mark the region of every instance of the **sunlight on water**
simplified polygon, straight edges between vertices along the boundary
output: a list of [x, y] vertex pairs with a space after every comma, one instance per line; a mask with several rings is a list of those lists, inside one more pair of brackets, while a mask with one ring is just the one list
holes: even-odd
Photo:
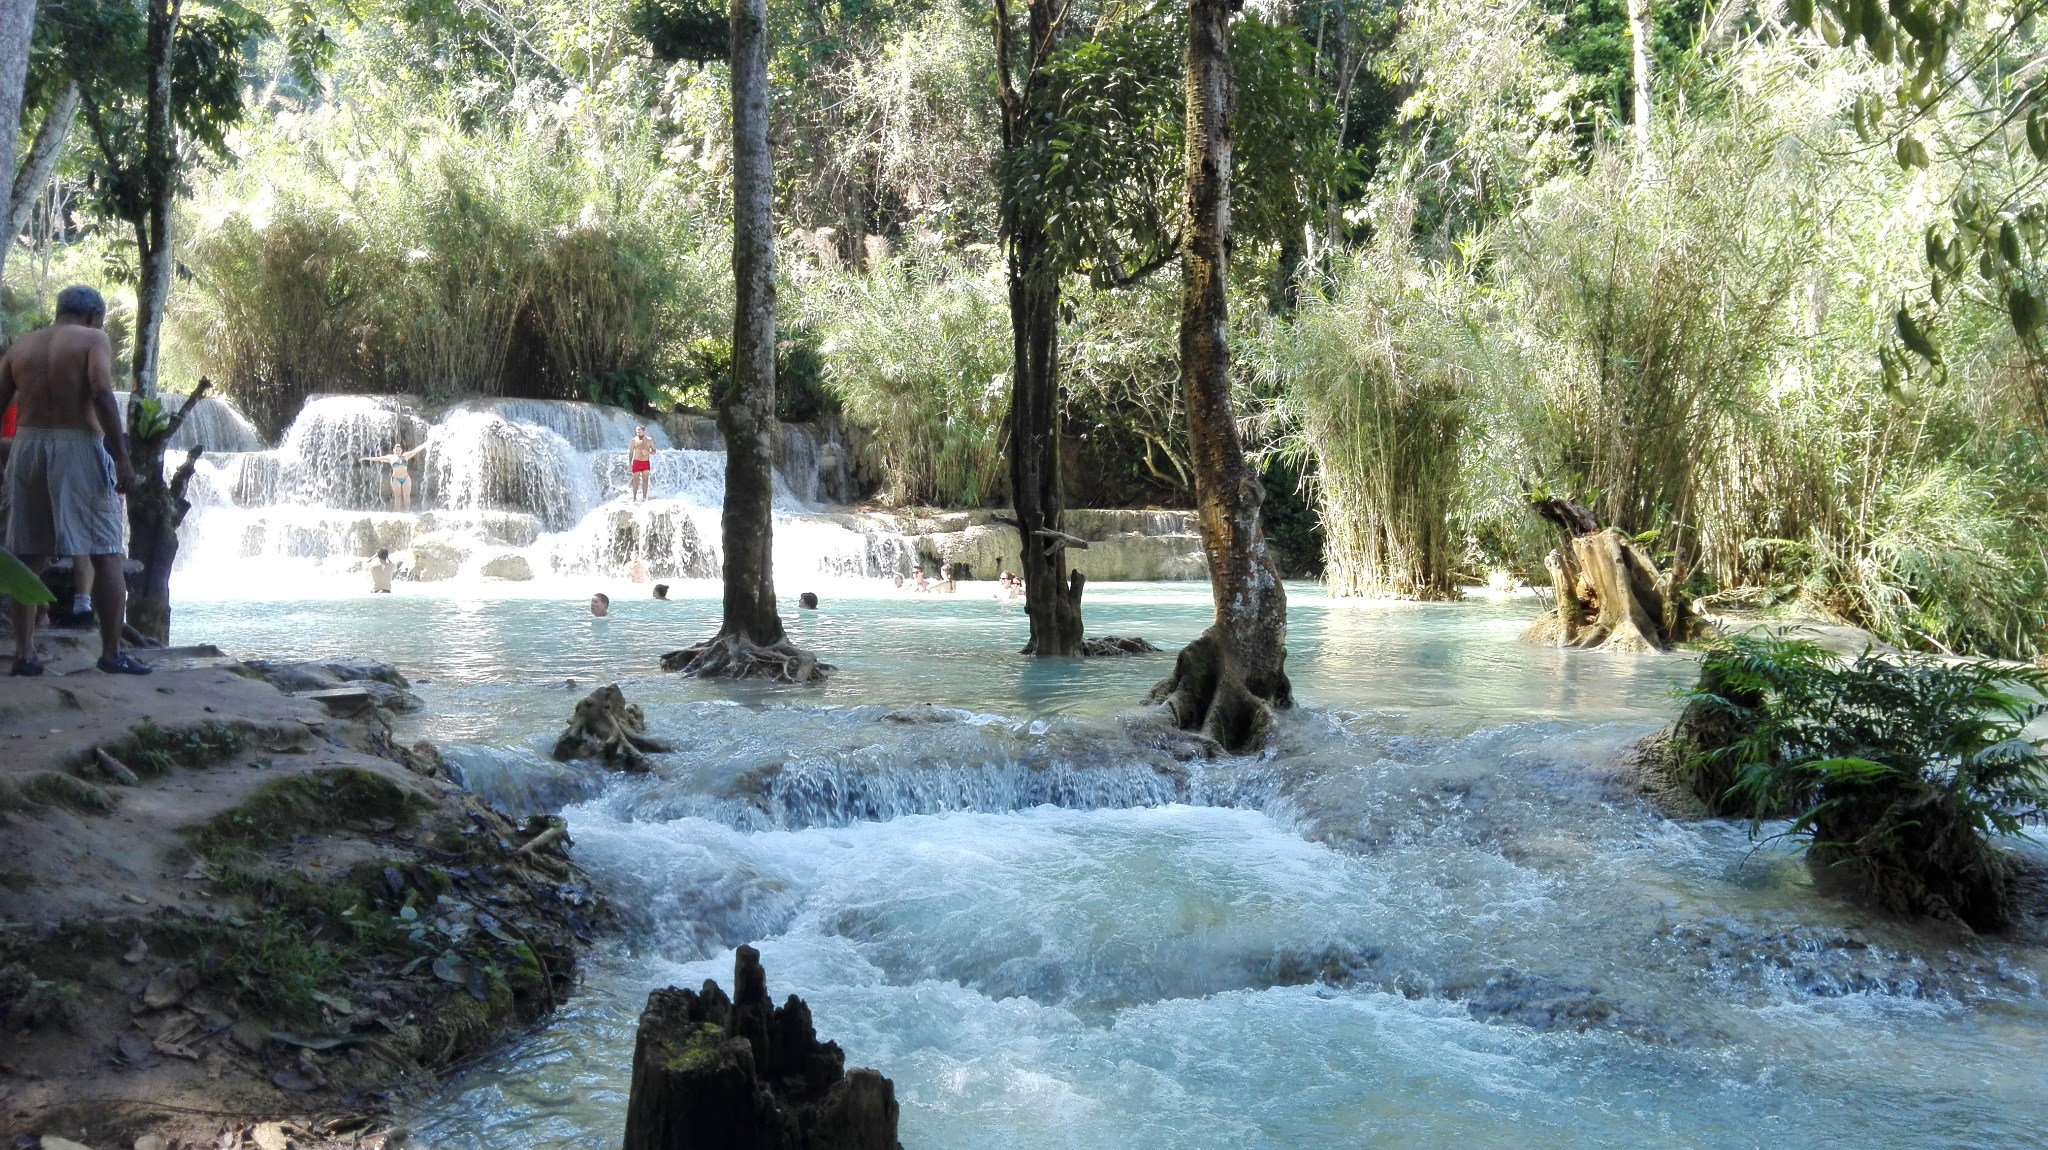
[[[659, 674], [655, 657], [715, 630], [715, 587], [690, 583], [667, 605], [622, 579], [311, 598], [286, 585], [265, 601], [181, 599], [176, 632], [246, 653], [363, 656], [398, 662], [431, 705], [401, 733], [440, 741], [466, 785], [511, 810], [567, 806], [577, 855], [621, 907], [625, 939], [593, 960], [584, 993], [550, 1023], [415, 1106], [416, 1144], [443, 1149], [600, 1147], [618, 1139], [636, 1015], [650, 987], [729, 978], [732, 946], [760, 945], [774, 993], [803, 993], [823, 1034], [896, 1080], [906, 1147], [1747, 1147], [1813, 1139], [1886, 1147], [2026, 1144], [2048, 1120], [2048, 1025], [2037, 949], [1930, 933], [1871, 918], [1816, 891], [1803, 863], [1732, 824], [1667, 822], [1613, 782], [1615, 757], [1671, 716], [1690, 659], [1584, 656], [1515, 644], [1526, 605], [1349, 605], [1291, 586], [1289, 667], [1303, 705], [1281, 723], [1282, 754], [1265, 759], [1182, 762], [1124, 724], [1171, 659], [1025, 661], [1022, 611], [979, 596], [890, 596], [870, 582], [818, 582], [823, 612], [787, 612], [793, 637], [842, 669], [822, 690], [712, 687]], [[626, 779], [545, 759], [546, 746], [582, 690], [617, 680], [676, 748], [646, 777]], [[1203, 585], [1090, 585], [1089, 633], [1143, 634], [1170, 652], [1199, 633], [1212, 612]], [[599, 588], [614, 595], [614, 617], [593, 621], [583, 601]]]

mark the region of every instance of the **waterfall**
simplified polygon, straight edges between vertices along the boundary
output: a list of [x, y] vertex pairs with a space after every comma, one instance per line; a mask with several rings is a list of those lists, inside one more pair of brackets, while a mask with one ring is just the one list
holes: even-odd
[[[415, 581], [645, 576], [659, 580], [717, 579], [726, 457], [714, 420], [684, 413], [649, 419], [618, 408], [567, 401], [473, 398], [436, 411], [405, 397], [321, 394], [310, 397], [277, 446], [266, 449], [232, 404], [207, 398], [179, 436], [207, 448], [188, 491], [193, 508], [181, 531], [179, 579], [212, 587], [254, 583], [298, 588], [308, 576], [354, 580], [377, 549], [388, 550]], [[993, 523], [989, 511], [895, 516], [833, 508], [855, 497], [850, 450], [835, 423], [780, 425], [774, 492], [776, 571], [783, 579], [836, 578], [885, 579], [951, 561], [963, 577], [988, 578], [1018, 551], [1013, 529]], [[1114, 560], [1114, 578], [1201, 577], [1200, 549], [1186, 512], [1081, 512], [1085, 536], [1102, 539], [1094, 561]], [[627, 447], [635, 427], [644, 427], [657, 446], [647, 500], [631, 500]], [[364, 462], [396, 446], [425, 449], [411, 460], [411, 512], [393, 509], [388, 464]]]

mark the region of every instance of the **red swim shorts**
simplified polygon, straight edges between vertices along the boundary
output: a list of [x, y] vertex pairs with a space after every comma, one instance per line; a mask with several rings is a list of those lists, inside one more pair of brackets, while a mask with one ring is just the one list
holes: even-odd
[[631, 461], [631, 471], [637, 473], [651, 471], [651, 461], [644, 459], [636, 459]]

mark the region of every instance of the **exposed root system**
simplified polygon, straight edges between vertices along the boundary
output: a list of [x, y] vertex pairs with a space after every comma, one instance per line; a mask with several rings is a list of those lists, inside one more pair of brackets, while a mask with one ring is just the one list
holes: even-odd
[[661, 660], [662, 669], [701, 678], [760, 679], [798, 684], [821, 683], [836, 668], [818, 661], [814, 654], [796, 647], [786, 639], [765, 647], [737, 634], [723, 633], [702, 644], [665, 654]]
[[1231, 656], [1216, 627], [1212, 627], [1179, 652], [1173, 674], [1152, 688], [1148, 701], [1165, 703], [1179, 729], [1202, 732], [1232, 754], [1242, 754], [1262, 745], [1276, 710], [1291, 706], [1291, 684], [1281, 667], [1264, 673], [1249, 673]]
[[1116, 657], [1145, 654], [1160, 653], [1160, 649], [1142, 637], [1102, 636], [1083, 640], [1081, 654], [1094, 657]]

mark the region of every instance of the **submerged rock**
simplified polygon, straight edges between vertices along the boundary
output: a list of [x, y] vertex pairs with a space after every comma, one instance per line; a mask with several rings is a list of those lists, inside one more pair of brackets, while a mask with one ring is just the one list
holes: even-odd
[[730, 1000], [714, 981], [706, 981], [700, 993], [671, 987], [652, 991], [639, 1023], [624, 1138], [624, 1150], [662, 1150], [698, 1146], [748, 1150], [902, 1150], [897, 1137], [899, 1110], [891, 1080], [870, 1069], [844, 1070], [844, 1054], [835, 1042], [818, 1042], [808, 1006], [794, 994], [779, 1008], [769, 998], [758, 950], [740, 945], [735, 954], [734, 995]]

